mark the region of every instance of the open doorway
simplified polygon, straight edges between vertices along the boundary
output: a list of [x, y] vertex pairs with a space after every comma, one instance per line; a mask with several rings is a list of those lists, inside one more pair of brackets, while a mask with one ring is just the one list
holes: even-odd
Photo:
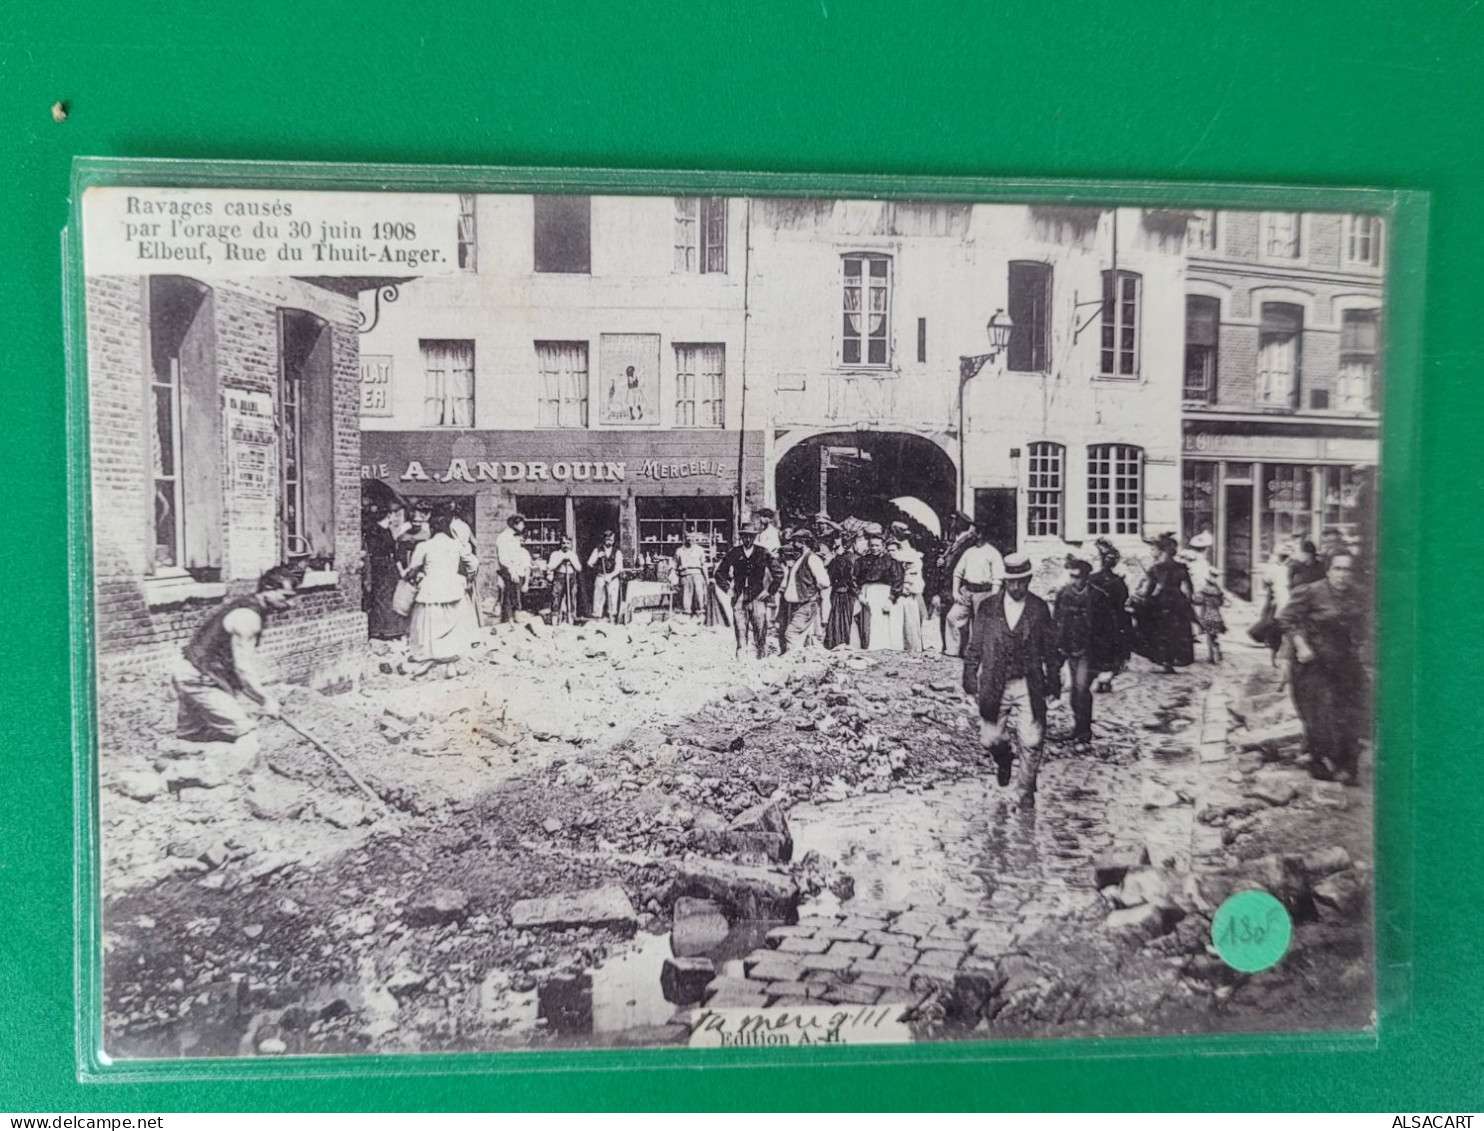
[[1253, 484], [1228, 481], [1225, 486], [1225, 540], [1224, 585], [1227, 590], [1244, 599], [1250, 600], [1252, 596], [1253, 549], [1252, 528]]
[[591, 615], [593, 573], [587, 568], [590, 555], [601, 546], [606, 532], [612, 530], [622, 543], [620, 528], [620, 506], [617, 498], [573, 498], [573, 509], [576, 549], [583, 567], [583, 580], [579, 604], [583, 617]]
[[890, 500], [909, 496], [925, 502], [944, 523], [956, 507], [957, 475], [951, 458], [932, 440], [910, 434], [867, 430], [824, 434], [804, 440], [780, 456], [775, 473], [775, 495], [781, 523], [785, 526], [811, 522], [820, 511], [837, 521], [851, 518], [886, 523], [902, 516]]
[[1017, 507], [1017, 493], [1015, 488], [991, 488], [974, 490], [974, 520], [985, 532], [986, 540], [1003, 555], [1015, 552], [1018, 544]]

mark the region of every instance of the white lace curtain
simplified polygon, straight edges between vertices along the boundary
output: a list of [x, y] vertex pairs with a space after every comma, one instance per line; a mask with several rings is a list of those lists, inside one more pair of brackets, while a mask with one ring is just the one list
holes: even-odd
[[450, 340], [423, 340], [422, 345], [426, 372], [425, 423], [430, 426], [472, 427], [474, 400], [474, 346], [472, 341]]
[[542, 383], [539, 424], [543, 427], [566, 427], [579, 428], [587, 426], [589, 377], [587, 342], [541, 342], [537, 347]]

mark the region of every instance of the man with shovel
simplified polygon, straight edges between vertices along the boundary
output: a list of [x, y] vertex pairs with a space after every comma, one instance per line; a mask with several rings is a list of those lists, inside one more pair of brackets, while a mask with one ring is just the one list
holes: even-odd
[[266, 690], [256, 662], [257, 647], [265, 624], [272, 614], [286, 610], [297, 596], [297, 575], [291, 567], [279, 565], [262, 574], [255, 593], [224, 602], [203, 621], [185, 647], [173, 677], [178, 703], [177, 752], [219, 755], [222, 769], [231, 772], [251, 768], [258, 756], [257, 722], [241, 702], [244, 696], [258, 705], [258, 713], [266, 717], [280, 717], [280, 702]]

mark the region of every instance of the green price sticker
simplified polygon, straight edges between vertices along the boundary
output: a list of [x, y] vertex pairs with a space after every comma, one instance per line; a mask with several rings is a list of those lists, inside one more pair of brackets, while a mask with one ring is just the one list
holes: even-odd
[[1246, 973], [1263, 971], [1275, 965], [1288, 950], [1292, 936], [1292, 923], [1288, 911], [1278, 899], [1266, 891], [1249, 890], [1233, 894], [1221, 904], [1212, 922], [1212, 940], [1220, 958], [1233, 968]]

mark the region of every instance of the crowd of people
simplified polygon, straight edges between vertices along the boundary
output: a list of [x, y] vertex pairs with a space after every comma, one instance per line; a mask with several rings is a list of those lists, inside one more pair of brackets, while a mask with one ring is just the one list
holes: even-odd
[[[723, 553], [703, 544], [692, 529], [659, 574], [672, 612], [732, 627], [738, 658], [810, 648], [919, 651], [931, 647], [963, 660], [963, 688], [978, 701], [982, 739], [1002, 784], [1009, 784], [1018, 739], [1021, 802], [1033, 803], [1048, 702], [1069, 689], [1075, 752], [1092, 748], [1095, 694], [1112, 692], [1115, 679], [1139, 655], [1167, 675], [1194, 663], [1197, 637], [1204, 637], [1206, 662], [1221, 664], [1227, 594], [1209, 559], [1210, 533], [1197, 534], [1184, 550], [1170, 533], [1153, 540], [1149, 562], [1131, 587], [1118, 547], [1101, 537], [1086, 558], [1068, 554], [1059, 578], [1043, 572], [1045, 597], [1029, 592], [1034, 568], [1025, 554], [1003, 555], [967, 514], [954, 514], [946, 540], [914, 521], [836, 523], [824, 515], [783, 529], [772, 510], [760, 510]], [[1338, 529], [1329, 529], [1318, 547], [1308, 541], [1278, 547], [1260, 575], [1262, 610], [1249, 635], [1269, 648], [1302, 722], [1311, 774], [1354, 782], [1369, 721], [1369, 686], [1362, 652], [1369, 615], [1357, 552]], [[367, 611], [372, 637], [406, 637], [408, 674], [456, 670], [476, 641], [481, 621], [475, 582], [481, 566], [470, 527], [451, 512], [392, 506], [367, 526]], [[619, 619], [629, 575], [616, 533], [609, 530], [584, 561], [565, 537], [544, 563], [550, 587], [545, 616], [554, 625], [576, 623], [584, 606], [595, 620]], [[534, 562], [524, 543], [524, 518], [514, 514], [494, 541], [492, 561], [501, 622], [522, 614]]]

